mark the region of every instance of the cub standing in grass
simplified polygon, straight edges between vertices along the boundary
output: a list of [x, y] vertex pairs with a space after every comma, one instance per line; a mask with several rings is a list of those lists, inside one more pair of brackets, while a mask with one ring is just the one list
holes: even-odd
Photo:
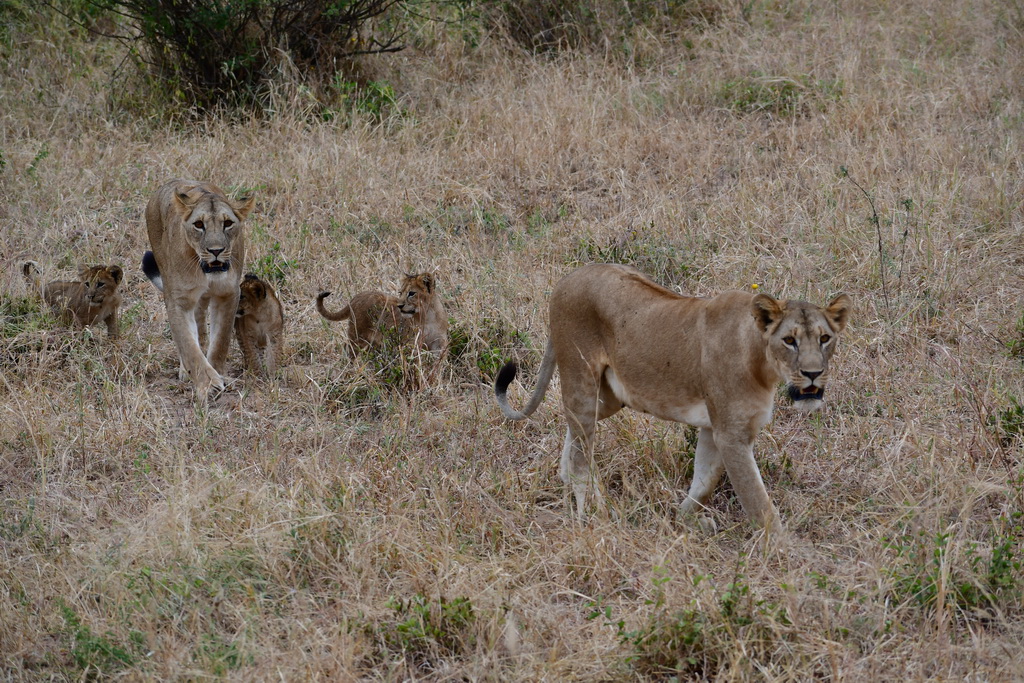
[[123, 269], [116, 265], [83, 267], [79, 273], [79, 281], [53, 281], [43, 285], [41, 279], [41, 270], [36, 262], [28, 261], [22, 267], [23, 276], [30, 285], [53, 310], [55, 315], [65, 324], [75, 323], [82, 328], [105, 322], [109, 339], [117, 339], [119, 332], [118, 310], [122, 302], [122, 296], [117, 289], [123, 278]]
[[281, 360], [284, 319], [282, 306], [272, 286], [251, 273], [245, 275], [241, 283], [239, 301], [234, 324], [235, 335], [243, 355], [244, 364], [247, 370], [258, 373], [261, 369], [260, 359], [262, 356], [262, 370], [267, 377], [274, 377]]
[[[223, 379], [240, 292], [239, 285], [245, 265], [245, 244], [243, 222], [255, 204], [252, 196], [237, 200], [229, 199], [219, 187], [209, 183], [178, 179], [174, 179], [161, 186], [149, 201], [145, 213], [147, 230], [152, 250], [143, 255], [142, 269], [163, 294], [172, 337], [178, 352], [182, 370], [192, 377], [199, 397], [205, 401], [211, 389], [224, 389]], [[204, 353], [207, 338], [206, 315], [210, 311], [209, 344]]]
[[317, 296], [316, 305], [318, 312], [326, 319], [336, 321], [349, 320], [350, 351], [354, 353], [358, 350], [380, 347], [388, 333], [397, 333], [402, 343], [416, 343], [432, 352], [442, 352], [447, 342], [447, 316], [440, 298], [436, 293], [436, 283], [433, 273], [421, 273], [414, 275], [405, 275], [399, 286], [401, 294], [397, 297], [374, 291], [365, 291], [357, 294], [337, 312], [328, 311], [322, 301], [332, 293], [326, 290]]
[[623, 265], [591, 264], [570, 273], [555, 286], [550, 301], [550, 333], [536, 388], [521, 413], [509, 407], [506, 390], [518, 371], [512, 361], [499, 372], [495, 386], [498, 404], [506, 418], [519, 421], [532, 414], [541, 402], [556, 367], [560, 370], [563, 408], [568, 424], [561, 460], [561, 478], [575, 493], [577, 512], [582, 515], [588, 490], [595, 482], [591, 459], [596, 423], [627, 406], [658, 417], [699, 427], [693, 481], [681, 510], [692, 514], [703, 507], [726, 472], [748, 517], [771, 531], [783, 531], [779, 516], [766, 491], [752, 451], [755, 436], [771, 417], [776, 384], [786, 381], [789, 396], [806, 411], [821, 407], [830, 360], [853, 305], [848, 295], [840, 294], [825, 309], [802, 301], [780, 301], [761, 293], [727, 292], [712, 298], [683, 297], [654, 283], [639, 271]]

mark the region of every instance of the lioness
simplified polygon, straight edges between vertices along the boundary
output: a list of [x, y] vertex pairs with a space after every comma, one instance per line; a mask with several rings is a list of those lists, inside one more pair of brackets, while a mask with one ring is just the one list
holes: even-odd
[[79, 281], [52, 281], [43, 286], [39, 265], [33, 261], [28, 261], [22, 266], [23, 275], [32, 288], [49, 304], [57, 317], [66, 324], [75, 323], [82, 328], [105, 322], [109, 339], [117, 339], [119, 332], [118, 310], [123, 300], [118, 288], [123, 278], [123, 270], [117, 265], [82, 267], [79, 273]]
[[767, 493], [751, 450], [757, 433], [771, 418], [774, 390], [780, 380], [786, 380], [791, 398], [808, 411], [821, 406], [830, 358], [853, 305], [848, 295], [840, 294], [825, 309], [800, 301], [780, 301], [761, 293], [727, 292], [712, 298], [685, 297], [659, 286], [635, 269], [622, 265], [592, 264], [572, 272], [555, 286], [550, 301], [550, 334], [535, 391], [521, 413], [509, 407], [507, 389], [517, 372], [512, 361], [499, 372], [494, 389], [503, 414], [511, 420], [523, 420], [539, 406], [556, 367], [561, 371], [563, 407], [568, 427], [561, 459], [560, 478], [573, 488], [578, 514], [582, 514], [588, 489], [594, 481], [590, 458], [596, 424], [627, 406], [665, 419], [699, 426], [693, 481], [681, 509], [693, 513], [705, 504], [725, 471], [749, 518], [769, 529], [783, 529], [778, 514]]
[[284, 319], [282, 306], [271, 285], [260, 279], [255, 275], [250, 273], [245, 275], [240, 286], [240, 295], [234, 325], [235, 335], [242, 352], [245, 368], [255, 372], [260, 370], [260, 356], [262, 356], [262, 365], [266, 375], [271, 377], [275, 375], [281, 358]]
[[[221, 189], [213, 184], [175, 178], [161, 186], [149, 201], [145, 213], [147, 230], [152, 250], [145, 253], [142, 265], [144, 273], [163, 294], [172, 337], [177, 348], [182, 368], [193, 378], [199, 396], [205, 400], [211, 388], [223, 389], [223, 378], [239, 296], [239, 286], [245, 263], [244, 221], [255, 203], [252, 196], [237, 200], [229, 199]], [[207, 308], [210, 312], [210, 342], [204, 354], [203, 347], [207, 340], [206, 320]]]
[[332, 293], [328, 291], [319, 293], [316, 300], [317, 311], [325, 318], [334, 321], [349, 320], [349, 337], [352, 353], [358, 350], [379, 347], [388, 332], [396, 332], [403, 343], [414, 342], [433, 352], [440, 352], [446, 344], [448, 322], [444, 307], [435, 290], [435, 277], [430, 273], [421, 273], [414, 275], [405, 275], [399, 286], [400, 294], [396, 297], [373, 291], [365, 291], [357, 294], [337, 312], [329, 312], [322, 301]]

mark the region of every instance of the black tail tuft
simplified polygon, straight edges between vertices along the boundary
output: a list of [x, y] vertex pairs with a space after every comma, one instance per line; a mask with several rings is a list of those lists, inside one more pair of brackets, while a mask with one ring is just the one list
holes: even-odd
[[322, 302], [324, 298], [328, 297], [332, 294], [331, 293], [330, 291], [323, 291], [318, 294], [317, 299], [317, 300]]
[[501, 396], [506, 393], [508, 387], [515, 378], [517, 374], [517, 366], [514, 361], [510, 361], [502, 367], [497, 376], [495, 383], [495, 391], [496, 395]]
[[160, 271], [152, 251], [146, 251], [143, 257], [141, 266], [144, 273], [150, 280], [153, 280], [160, 277]]

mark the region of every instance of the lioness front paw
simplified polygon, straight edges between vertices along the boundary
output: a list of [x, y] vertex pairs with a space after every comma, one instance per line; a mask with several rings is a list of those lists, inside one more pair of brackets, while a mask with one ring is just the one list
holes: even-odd
[[206, 364], [198, 369], [194, 378], [197, 395], [203, 400], [207, 400], [211, 391], [220, 391], [224, 390], [226, 385], [222, 376], [215, 370], [210, 365]]

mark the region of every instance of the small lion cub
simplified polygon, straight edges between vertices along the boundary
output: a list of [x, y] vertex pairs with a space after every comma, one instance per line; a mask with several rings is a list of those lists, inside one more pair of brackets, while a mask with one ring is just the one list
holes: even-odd
[[81, 267], [78, 281], [51, 281], [43, 286], [41, 270], [37, 262], [29, 261], [22, 266], [23, 277], [51, 308], [56, 316], [65, 324], [75, 323], [82, 328], [105, 322], [109, 339], [117, 339], [119, 332], [118, 310], [123, 300], [117, 289], [123, 278], [123, 269], [117, 265]]
[[352, 354], [359, 350], [381, 347], [389, 333], [396, 333], [403, 344], [415, 344], [435, 353], [442, 352], [447, 341], [447, 316], [442, 302], [436, 292], [434, 275], [428, 272], [405, 275], [399, 284], [399, 297], [375, 291], [365, 291], [357, 293], [339, 311], [331, 312], [325, 307], [324, 301], [332, 292], [326, 291], [319, 293], [316, 299], [316, 307], [321, 316], [332, 321], [349, 320], [349, 347]]
[[260, 356], [262, 356], [262, 368], [266, 376], [270, 377], [274, 376], [281, 361], [284, 319], [282, 306], [271, 285], [249, 272], [240, 283], [240, 296], [234, 324], [235, 335], [242, 352], [245, 369], [257, 372], [261, 369]]

